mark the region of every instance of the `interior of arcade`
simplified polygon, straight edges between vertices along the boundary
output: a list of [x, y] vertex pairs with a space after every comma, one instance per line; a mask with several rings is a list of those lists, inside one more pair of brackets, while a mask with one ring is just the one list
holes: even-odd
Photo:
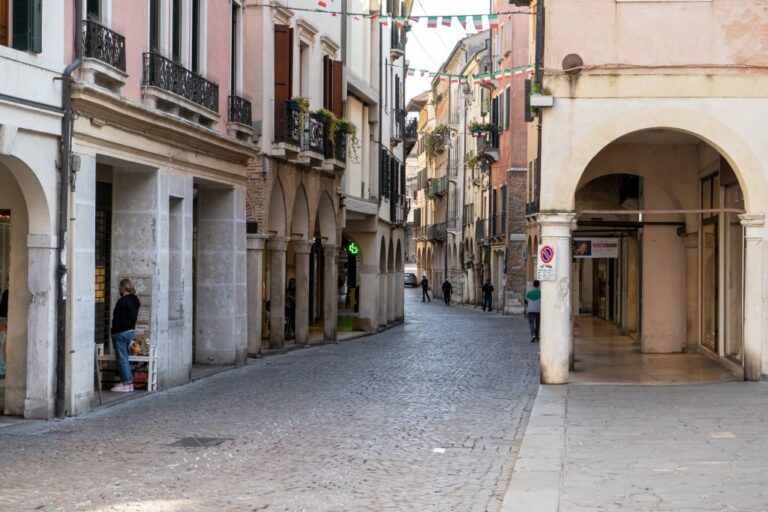
[[579, 182], [575, 198], [578, 225], [573, 234], [572, 299], [575, 329], [572, 381], [633, 382], [708, 382], [743, 378], [744, 268], [744, 233], [739, 216], [745, 211], [744, 196], [736, 174], [725, 158], [707, 142], [687, 133], [660, 129], [631, 133], [606, 146], [591, 162]]

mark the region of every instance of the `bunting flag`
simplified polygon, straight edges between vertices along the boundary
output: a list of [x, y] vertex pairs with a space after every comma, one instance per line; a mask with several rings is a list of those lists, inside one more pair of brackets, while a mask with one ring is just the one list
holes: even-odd
[[473, 21], [475, 29], [479, 31], [483, 30], [483, 16], [481, 15], [474, 15], [473, 17]]
[[428, 28], [437, 28], [437, 27], [438, 21], [437, 23], [438, 18], [436, 17], [428, 17], [428, 22], [427, 24]]
[[409, 22], [415, 23], [419, 23], [420, 19], [419, 17], [413, 17], [413, 16], [408, 18]]
[[468, 19], [470, 17], [466, 16], [464, 17], [459, 17], [459, 21], [463, 28], [464, 29], [466, 30], [467, 29]]
[[318, 0], [318, 5], [319, 7], [324, 9], [327, 8], [327, 2], [326, 2], [323, 0]]
[[498, 70], [493, 72], [473, 75], [453, 74], [442, 72], [434, 72], [424, 69], [420, 69], [409, 67], [407, 70], [407, 76], [414, 76], [418, 73], [422, 78], [428, 75], [431, 79], [437, 77], [443, 80], [450, 80], [454, 83], [460, 82], [463, 83], [469, 81], [473, 82], [478, 81], [489, 82], [495, 79], [500, 80], [500, 79], [523, 75], [524, 73], [531, 74], [535, 72], [533, 64], [509, 69]]
[[379, 21], [382, 26], [389, 26], [389, 18], [387, 17], [381, 17], [380, 16]]
[[494, 14], [488, 16], [489, 24], [490, 28], [495, 30], [499, 29], [499, 26], [498, 15]]
[[398, 28], [403, 29], [405, 28], [407, 22], [406, 18], [396, 18], [395, 22]]
[[453, 18], [451, 17], [443, 17], [442, 20], [442, 26], [451, 27]]

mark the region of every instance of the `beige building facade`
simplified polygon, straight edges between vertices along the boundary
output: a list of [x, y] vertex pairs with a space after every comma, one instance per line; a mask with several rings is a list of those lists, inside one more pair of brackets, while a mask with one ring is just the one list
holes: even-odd
[[[714, 0], [707, 2], [638, 2], [603, 0], [584, 5], [566, 0], [547, 0], [545, 6], [533, 1], [530, 8], [546, 21], [532, 19], [533, 33], [532, 54], [537, 56], [537, 73], [532, 87], [533, 121], [530, 132], [528, 262], [529, 278], [541, 277], [543, 293], [541, 347], [542, 382], [565, 383], [574, 364], [573, 341], [574, 318], [586, 314], [616, 327], [620, 333], [636, 340], [644, 353], [698, 352], [718, 360], [748, 380], [759, 380], [768, 370], [765, 301], [768, 284], [765, 218], [768, 196], [768, 146], [759, 124], [767, 112], [765, 42], [768, 24], [759, 2]], [[539, 254], [543, 247], [550, 247], [555, 257], [547, 270]]]

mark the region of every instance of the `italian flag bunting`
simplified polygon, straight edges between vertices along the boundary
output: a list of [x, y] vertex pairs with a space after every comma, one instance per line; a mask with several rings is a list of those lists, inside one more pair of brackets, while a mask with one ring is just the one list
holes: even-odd
[[466, 30], [469, 16], [464, 16], [466, 17], [459, 17], [459, 21], [463, 28]]
[[318, 6], [321, 8], [327, 8], [327, 2], [323, 0], [318, 0]]
[[504, 71], [504, 77], [511, 77], [513, 75], [512, 70], [508, 69]]
[[379, 20], [381, 25], [384, 26], [389, 26], [389, 19], [386, 17], [381, 17]]
[[415, 17], [412, 17], [408, 18], [410, 22], [415, 23], [419, 23], [420, 19], [421, 18]]
[[437, 17], [428, 17], [428, 25], [427, 23], [428, 28], [435, 28], [437, 27], [438, 19]]
[[473, 16], [473, 21], [475, 29], [479, 31], [483, 30], [483, 16], [481, 15], [477, 15]]
[[499, 29], [499, 25], [498, 16], [497, 14], [491, 14], [493, 15], [489, 15], [488, 20], [489, 18], [489, 24], [491, 29]]
[[451, 27], [452, 25], [452, 17], [442, 17], [442, 25], [447, 27]]

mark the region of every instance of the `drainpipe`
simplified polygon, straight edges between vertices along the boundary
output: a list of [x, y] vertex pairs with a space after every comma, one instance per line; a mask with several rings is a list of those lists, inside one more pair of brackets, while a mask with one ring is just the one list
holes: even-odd
[[[545, 11], [544, 0], [537, 0], [536, 25], [535, 67], [535, 78], [537, 83], [543, 87], [543, 65], [545, 36], [544, 32], [545, 28]], [[540, 108], [537, 123], [537, 148], [536, 177], [534, 185], [534, 200], [538, 202], [540, 198], [542, 149], [543, 127], [543, 116]]]
[[68, 270], [66, 264], [66, 245], [69, 199], [69, 180], [72, 164], [72, 154], [71, 150], [73, 126], [73, 110], [71, 98], [71, 88], [72, 74], [82, 65], [83, 45], [81, 22], [83, 18], [82, 1], [76, 0], [74, 4], [74, 26], [75, 60], [64, 69], [62, 76], [62, 105], [64, 114], [62, 121], [62, 133], [60, 150], [59, 181], [59, 192], [57, 266], [57, 289], [56, 386], [55, 413], [57, 417], [64, 417], [66, 413], [65, 389], [66, 385], [66, 327], [67, 313], [66, 282]]

